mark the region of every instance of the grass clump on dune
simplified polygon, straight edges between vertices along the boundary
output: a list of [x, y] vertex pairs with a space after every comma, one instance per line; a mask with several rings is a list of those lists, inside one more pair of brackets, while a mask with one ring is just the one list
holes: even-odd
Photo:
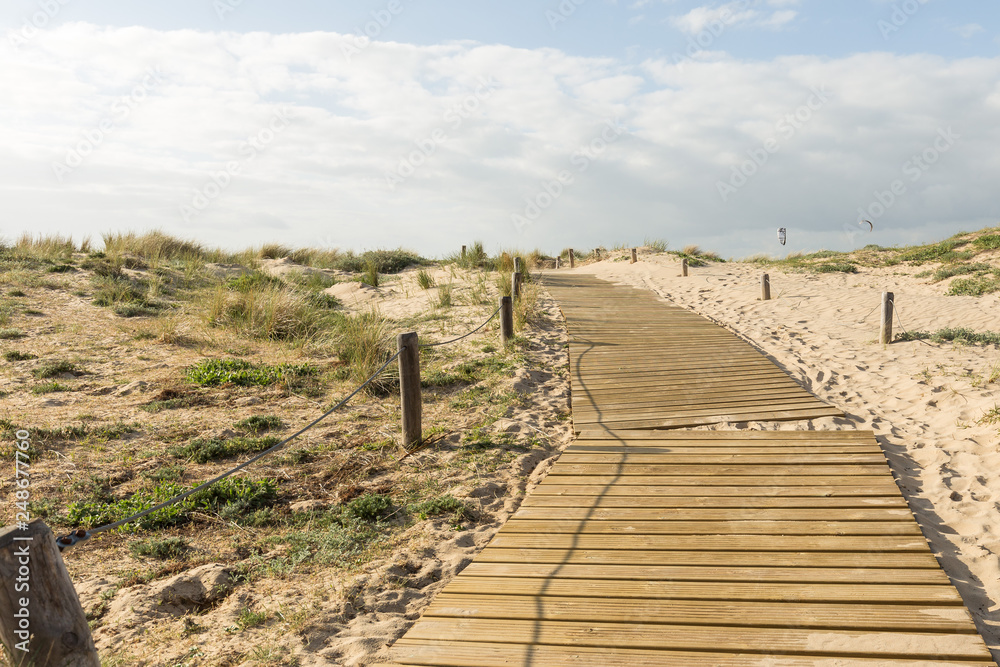
[[[374, 310], [352, 316], [344, 315], [338, 317], [332, 335], [332, 342], [338, 356], [345, 364], [341, 373], [342, 378], [358, 383], [367, 379], [392, 356], [395, 350], [395, 343], [390, 321], [377, 311]], [[377, 380], [370, 385], [375, 392], [384, 392], [391, 382]]]
[[284, 364], [274, 365], [256, 364], [240, 359], [206, 359], [187, 369], [186, 378], [192, 383], [201, 386], [218, 386], [226, 384], [241, 386], [268, 386], [288, 378], [302, 377], [316, 374], [319, 370], [308, 364]]
[[912, 331], [897, 334], [894, 339], [898, 341], [931, 340], [937, 342], [954, 342], [962, 344], [1000, 345], [1000, 333], [992, 332], [978, 332], [965, 328], [944, 328], [934, 332]]

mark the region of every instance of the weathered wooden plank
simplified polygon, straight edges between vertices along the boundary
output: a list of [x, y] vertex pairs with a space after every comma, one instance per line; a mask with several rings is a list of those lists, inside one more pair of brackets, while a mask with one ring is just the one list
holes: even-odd
[[425, 613], [426, 617], [482, 618], [560, 621], [608, 621], [634, 623], [794, 628], [857, 629], [884, 631], [896, 630], [974, 634], [970, 613], [963, 607], [902, 604], [847, 604], [748, 602], [673, 600], [666, 602], [658, 600], [603, 598], [572, 598], [545, 596], [468, 595], [445, 592], [437, 596]]
[[600, 463], [585, 464], [561, 463], [553, 472], [562, 475], [621, 475], [666, 476], [699, 475], [719, 477], [724, 476], [835, 476], [878, 475], [887, 473], [886, 463], [860, 463], [848, 465], [791, 463], [779, 462], [771, 464], [751, 464], [743, 465], [734, 463], [704, 464], [693, 463], [683, 464]]
[[639, 549], [523, 548], [504, 548], [491, 545], [482, 551], [476, 560], [481, 563], [524, 563], [614, 565], [686, 565], [752, 567], [757, 566], [785, 568], [794, 567], [844, 568], [920, 568], [939, 569], [939, 564], [929, 551], [906, 553], [833, 552], [715, 551], [674, 551]]
[[742, 509], [759, 508], [859, 508], [886, 507], [906, 510], [909, 518], [908, 505], [901, 496], [797, 497], [723, 496], [678, 495], [600, 496], [585, 497], [566, 495], [547, 495], [532, 493], [522, 501], [522, 508], [667, 508], [738, 508]]
[[912, 515], [907, 508], [741, 508], [737, 507], [723, 508], [690, 507], [676, 508], [626, 507], [617, 508], [579, 507], [549, 507], [523, 506], [516, 515], [521, 520], [548, 520], [571, 521], [576, 520], [599, 521], [821, 521], [877, 521], [912, 522]]
[[835, 521], [684, 521], [570, 521], [548, 520], [523, 520], [514, 515], [500, 530], [504, 532], [553, 533], [626, 535], [637, 534], [710, 534], [721, 535], [744, 534], [771, 535], [886, 535], [918, 536], [923, 534], [915, 522]]
[[[616, 475], [565, 475], [557, 467], [546, 477], [545, 483], [559, 485], [584, 485], [589, 487], [602, 487], [614, 484], [632, 487], [652, 486], [699, 487], [698, 494], [711, 494], [713, 490], [700, 487], [759, 487], [758, 494], [765, 495], [781, 492], [775, 487], [864, 487], [869, 485], [885, 494], [887, 489], [899, 490], [891, 478], [886, 474], [847, 477], [843, 476], [754, 475], [744, 476], [685, 475], [681, 476], [655, 475], [640, 476]], [[837, 493], [836, 488], [829, 488], [821, 493]], [[596, 492], [588, 490], [588, 495], [603, 493], [599, 488]], [[623, 492], [627, 493], [640, 492], [633, 488]], [[612, 489], [606, 489], [609, 494], [617, 493]]]
[[789, 535], [630, 535], [627, 540], [611, 535], [518, 533], [500, 531], [489, 544], [490, 548], [546, 548], [568, 550], [685, 550], [741, 552], [805, 552], [908, 553], [931, 553], [927, 542], [922, 535], [901, 536]]
[[534, 622], [508, 619], [452, 618], [426, 617], [406, 635], [409, 640], [436, 639], [442, 636], [462, 635], [482, 641], [621, 648], [730, 651], [740, 652], [817, 653], [834, 656], [838, 655], [890, 657], [922, 656], [926, 658], [987, 660], [992, 657], [977, 635], [936, 632], [913, 632], [902, 634], [857, 630], [829, 630], [789, 628], [750, 628], [631, 623], [552, 621]]

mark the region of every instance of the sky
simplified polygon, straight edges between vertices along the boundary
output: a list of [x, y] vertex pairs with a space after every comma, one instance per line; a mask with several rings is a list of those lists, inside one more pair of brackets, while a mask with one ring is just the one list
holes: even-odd
[[[11, 241], [25, 232], [99, 238], [105, 232], [157, 230], [231, 250], [275, 242], [293, 247], [406, 248], [438, 258], [478, 239], [491, 251], [634, 246], [648, 239], [666, 240], [672, 249], [694, 244], [729, 257], [926, 242], [1000, 223], [1000, 3], [963, 0], [736, 0], [724, 3], [693, 0], [382, 0], [332, 3], [301, 0], [7, 0], [0, 16], [0, 237]], [[788, 228], [788, 245], [778, 245], [777, 228]]]

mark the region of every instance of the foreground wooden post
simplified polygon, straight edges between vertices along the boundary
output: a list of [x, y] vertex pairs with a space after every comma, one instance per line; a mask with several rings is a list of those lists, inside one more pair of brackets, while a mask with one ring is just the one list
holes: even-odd
[[53, 665], [73, 667], [100, 667], [101, 663], [92, 639], [85, 614], [49, 527], [39, 519], [28, 523], [26, 530], [13, 526], [0, 529], [0, 638], [15, 666], [33, 666]]
[[881, 306], [881, 319], [880, 340], [882, 344], [889, 344], [892, 340], [892, 332], [894, 297], [893, 292], [883, 292]]
[[637, 249], [632, 247], [631, 252], [631, 262], [629, 263], [633, 263], [633, 264], [637, 262]]
[[399, 366], [401, 405], [403, 437], [403, 446], [409, 448], [419, 444], [422, 439], [422, 428], [421, 421], [422, 413], [420, 371], [419, 364], [419, 343], [418, 334], [414, 332], [398, 334], [397, 345], [400, 353], [398, 359]]
[[523, 278], [522, 273], [518, 272], [514, 272], [512, 275], [512, 280], [511, 295], [516, 298], [520, 297], [521, 293], [522, 280]]
[[518, 273], [522, 273], [522, 261], [520, 257], [514, 257], [514, 272]]
[[574, 253], [573, 249], [569, 249], [568, 253], [569, 255], [570, 269], [575, 268], [575, 260]]
[[682, 276], [688, 276], [688, 261], [685, 257], [682, 261], [681, 268], [682, 272]]
[[761, 299], [765, 301], [771, 299], [770, 290], [769, 274], [765, 273], [761, 277]]
[[512, 297], [501, 297], [500, 304], [501, 336], [502, 346], [507, 347], [514, 334], [513, 303]]

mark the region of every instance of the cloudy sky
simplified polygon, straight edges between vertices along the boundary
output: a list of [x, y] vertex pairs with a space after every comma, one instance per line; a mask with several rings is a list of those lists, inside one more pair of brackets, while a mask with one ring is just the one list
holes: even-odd
[[[1000, 3], [964, 0], [733, 0], [381, 0], [334, 3], [300, 0], [7, 0], [0, 11], [0, 236], [11, 239], [25, 231], [99, 237], [102, 232], [156, 229], [232, 249], [269, 242], [360, 249], [403, 246], [436, 257], [479, 239], [489, 247], [558, 250], [666, 239], [675, 248], [694, 243], [728, 256], [916, 243], [1000, 223]], [[788, 227], [788, 246], [777, 246], [776, 228]]]

